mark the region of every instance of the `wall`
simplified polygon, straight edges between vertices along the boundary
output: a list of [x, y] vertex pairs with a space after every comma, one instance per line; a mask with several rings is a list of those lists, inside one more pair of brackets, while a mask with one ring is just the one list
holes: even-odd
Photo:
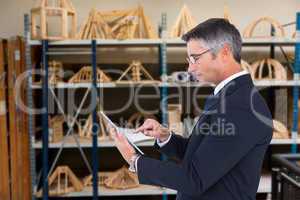
[[[248, 24], [255, 19], [262, 16], [269, 16], [273, 17], [283, 24], [295, 21], [297, 11], [300, 11], [300, 0], [253, 0], [249, 1], [243, 0], [212, 0], [208, 1], [202, 0], [72, 0], [73, 4], [78, 12], [78, 30], [81, 23], [86, 19], [91, 8], [96, 8], [99, 10], [106, 10], [131, 8], [135, 6], [139, 3], [144, 6], [145, 12], [151, 19], [155, 28], [157, 28], [161, 18], [161, 13], [166, 12], [168, 19], [167, 19], [169, 30], [175, 21], [180, 9], [185, 2], [187, 4], [195, 18], [200, 22], [211, 17], [223, 17], [223, 8], [226, 3], [228, 5], [232, 21], [239, 29], [241, 33]], [[34, 6], [37, 1], [29, 0], [0, 0], [0, 28], [0, 37], [5, 38], [19, 34], [19, 35], [23, 35], [23, 19], [24, 13], [29, 13], [31, 8]], [[136, 58], [144, 57], [144, 62], [157, 62], [157, 58], [155, 49], [148, 49], [149, 53], [146, 58], [142, 52], [143, 51], [134, 51], [122, 50], [122, 57], [116, 56], [113, 61], [104, 56], [102, 60], [104, 62], [126, 62]], [[184, 60], [185, 53], [182, 53], [183, 49], [179, 51], [171, 49], [170, 53], [169, 62], [179, 62]], [[290, 36], [295, 29], [295, 25], [285, 29], [286, 35]], [[80, 60], [83, 58], [75, 57], [73, 61]], [[260, 56], [260, 53], [257, 53], [257, 48], [255, 48], [255, 54]], [[251, 51], [251, 47], [246, 49]], [[293, 51], [293, 47], [289, 49]], [[253, 58], [252, 54], [249, 58]], [[262, 51], [264, 48], [260, 48]]]
[[[223, 17], [223, 6], [227, 3], [233, 22], [240, 30], [244, 29], [246, 25], [254, 19], [261, 16], [271, 16], [278, 20], [280, 23], [284, 24], [295, 20], [296, 12], [300, 10], [300, 0], [253, 0], [249, 1], [243, 0], [213, 0], [209, 1], [201, 0], [125, 0], [72, 0], [73, 4], [78, 12], [78, 19], [79, 25], [87, 17], [91, 8], [96, 8], [100, 10], [121, 9], [135, 7], [139, 2], [144, 6], [146, 14], [152, 19], [155, 28], [157, 28], [162, 12], [166, 12], [168, 17], [168, 27], [170, 27], [174, 22], [183, 3], [186, 3], [195, 17], [200, 22], [211, 17]], [[19, 34], [23, 34], [23, 17], [24, 13], [29, 13], [30, 9], [38, 1], [28, 0], [0, 0], [0, 11], [1, 15], [0, 20], [0, 37], [7, 37]], [[296, 29], [294, 25], [292, 29]]]

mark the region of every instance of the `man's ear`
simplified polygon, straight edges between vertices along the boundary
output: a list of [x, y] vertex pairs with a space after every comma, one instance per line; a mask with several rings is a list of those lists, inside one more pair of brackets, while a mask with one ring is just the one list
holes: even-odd
[[232, 54], [230, 46], [226, 43], [223, 45], [223, 47], [220, 52], [220, 54], [223, 61], [224, 59], [224, 61], [228, 60], [228, 59]]

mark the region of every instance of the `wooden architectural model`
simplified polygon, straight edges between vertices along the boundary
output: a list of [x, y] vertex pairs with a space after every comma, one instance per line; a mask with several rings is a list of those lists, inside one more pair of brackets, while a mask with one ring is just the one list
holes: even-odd
[[52, 84], [56, 84], [60, 82], [63, 82], [62, 75], [63, 77], [63, 66], [61, 62], [58, 62], [54, 60], [51, 61], [50, 60], [48, 65], [49, 69], [49, 83]]
[[169, 104], [168, 107], [168, 121], [169, 130], [173, 131], [178, 134], [183, 134], [183, 123], [181, 122], [182, 108], [181, 104]]
[[259, 79], [257, 80], [266, 79], [285, 80], [287, 80], [287, 73], [285, 69], [281, 64], [280, 62], [274, 59], [269, 58], [254, 62], [252, 65], [251, 75], [253, 79]]
[[129, 66], [119, 78], [116, 82], [118, 83], [125, 82], [141, 82], [146, 83], [144, 82], [151, 83], [155, 83], [159, 81], [155, 81], [153, 78], [145, 68], [140, 61], [136, 60], [133, 60], [131, 64]]
[[127, 167], [125, 166], [122, 167], [122, 168], [113, 173], [104, 181], [104, 185], [109, 188], [118, 189], [125, 189], [134, 188], [139, 186], [138, 178], [136, 174], [129, 171]]
[[[51, 196], [55, 196], [65, 194], [72, 192], [78, 192], [82, 190], [83, 189], [83, 185], [82, 183], [76, 176], [68, 166], [58, 166], [49, 178], [49, 193]], [[42, 195], [42, 191], [38, 191], [38, 196]]]
[[[248, 25], [244, 31], [243, 36], [243, 37], [247, 38], [256, 37], [253, 34], [256, 27], [259, 23], [264, 22], [268, 22], [273, 28], [274, 26], [275, 31], [275, 35], [273, 36], [280, 37], [284, 37], [285, 35], [283, 27], [281, 26], [279, 22], [274, 19], [270, 17], [261, 17]], [[270, 32], [268, 32], [265, 36], [261, 36], [264, 37], [270, 37]]]
[[63, 129], [64, 117], [62, 115], [58, 115], [53, 117], [52, 117], [49, 122], [49, 127], [51, 131], [48, 132], [50, 133], [49, 136], [50, 136], [49, 141], [52, 142], [58, 142], [62, 140], [63, 136]]
[[[99, 172], [98, 175], [98, 186], [102, 186], [106, 183], [104, 183], [108, 178], [109, 177], [107, 173], [105, 173]], [[84, 187], [91, 187], [92, 185], [92, 177], [93, 179], [92, 175], [88, 175], [90, 176], [85, 177], [83, 180]]]
[[[92, 67], [90, 66], [85, 66], [81, 68], [74, 76], [70, 78], [68, 82], [71, 83], [91, 83], [92, 81]], [[107, 82], [111, 82], [111, 78], [106, 75], [103, 71], [98, 68], [96, 69], [97, 73], [96, 78], [98, 83], [100, 82], [104, 83]]]
[[120, 10], [104, 11], [104, 12], [93, 9], [90, 13], [88, 18], [85, 23], [81, 27], [79, 32], [77, 35], [78, 39], [120, 39], [131, 39], [144, 38], [153, 39], [158, 37], [154, 30], [149, 18], [145, 15], [144, 10], [142, 6], [138, 6], [137, 8], [126, 10]]
[[228, 5], [225, 5], [224, 8], [224, 14], [223, 18], [230, 22], [231, 22], [231, 17], [230, 16], [229, 9]]
[[274, 119], [273, 120], [273, 138], [276, 139], [289, 139], [289, 132], [285, 125], [282, 123]]
[[247, 62], [245, 60], [241, 60], [241, 65], [242, 69], [246, 70], [247, 71], [251, 74], [252, 70], [252, 66]]
[[181, 10], [178, 17], [177, 17], [176, 21], [171, 30], [170, 35], [173, 38], [181, 37], [184, 34], [196, 26], [196, 21], [193, 16], [192, 16], [190, 11], [186, 5], [184, 5]]
[[[105, 140], [111, 140], [109, 132], [108, 127], [106, 124], [106, 122], [100, 114], [99, 112], [97, 115], [97, 116], [100, 127], [100, 130], [98, 134], [98, 139], [102, 141]], [[79, 133], [79, 136], [83, 138], [92, 138], [92, 126], [93, 124], [92, 115], [89, 115], [84, 125]]]
[[[32, 24], [31, 29], [32, 39], [39, 39], [58, 40], [62, 40], [66, 39], [75, 38], [77, 23], [77, 15], [75, 10], [70, 0], [40, 0], [38, 5], [31, 9], [31, 20]], [[50, 29], [51, 25], [54, 27], [57, 27], [57, 24], [50, 20], [52, 19], [56, 19], [59, 18], [61, 31], [59, 35], [55, 36], [51, 36], [51, 33], [56, 32], [56, 29]], [[71, 23], [68, 22], [68, 18], [71, 18]], [[38, 31], [38, 27], [41, 29]], [[40, 22], [40, 24], [37, 23]]]

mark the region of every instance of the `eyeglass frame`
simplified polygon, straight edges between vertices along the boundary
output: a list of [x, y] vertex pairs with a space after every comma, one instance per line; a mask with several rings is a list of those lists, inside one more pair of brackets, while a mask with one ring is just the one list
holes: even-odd
[[212, 50], [212, 48], [208, 49], [204, 51], [199, 54], [193, 54], [193, 56], [186, 57], [187, 62], [191, 64], [196, 64], [200, 57], [206, 53]]

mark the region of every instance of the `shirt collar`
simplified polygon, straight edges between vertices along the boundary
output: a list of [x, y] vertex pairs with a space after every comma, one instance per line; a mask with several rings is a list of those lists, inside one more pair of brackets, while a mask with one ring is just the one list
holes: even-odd
[[243, 70], [228, 77], [222, 81], [215, 87], [214, 91], [214, 95], [218, 94], [218, 93], [226, 84], [235, 79], [243, 75], [248, 74], [249, 74], [249, 72], [245, 70]]

